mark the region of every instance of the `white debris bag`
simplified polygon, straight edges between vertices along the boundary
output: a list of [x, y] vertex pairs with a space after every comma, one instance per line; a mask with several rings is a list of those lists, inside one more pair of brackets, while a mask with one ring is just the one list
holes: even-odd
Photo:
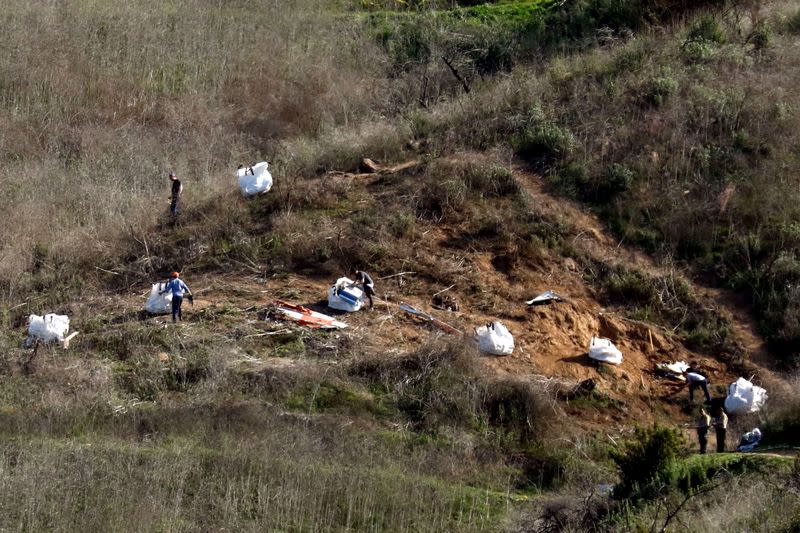
[[151, 292], [145, 305], [145, 312], [156, 315], [171, 314], [172, 297], [172, 293], [168, 292], [164, 294], [160, 294], [160, 292], [166, 289], [166, 283], [157, 283], [152, 285]]
[[273, 184], [273, 179], [268, 169], [268, 162], [261, 162], [251, 167], [244, 167], [236, 170], [236, 174], [238, 181], [241, 194], [246, 197], [252, 196], [266, 192], [270, 190]]
[[63, 342], [69, 330], [69, 319], [66, 315], [47, 314], [43, 316], [30, 315], [28, 319], [28, 336], [29, 341], [38, 340], [45, 342], [49, 342], [56, 341]]
[[617, 365], [621, 364], [623, 360], [623, 357], [621, 352], [609, 339], [596, 337], [592, 337], [589, 347], [588, 354], [590, 358], [599, 361]]
[[514, 340], [512, 335], [506, 327], [498, 321], [476, 328], [475, 335], [480, 350], [487, 353], [495, 355], [508, 355], [512, 353], [514, 349]]
[[366, 297], [362, 289], [354, 284], [355, 282], [345, 277], [338, 279], [334, 285], [328, 289], [328, 306], [334, 309], [343, 311], [352, 312], [358, 311], [363, 307]]
[[768, 398], [767, 391], [763, 388], [754, 385], [749, 381], [741, 377], [729, 386], [728, 393], [724, 403], [725, 410], [730, 414], [745, 414], [759, 411]]

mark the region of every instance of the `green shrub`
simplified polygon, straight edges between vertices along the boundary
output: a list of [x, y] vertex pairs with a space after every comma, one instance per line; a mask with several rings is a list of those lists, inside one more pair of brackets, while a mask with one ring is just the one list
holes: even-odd
[[701, 63], [711, 58], [714, 53], [714, 49], [711, 44], [706, 41], [688, 41], [683, 47], [682, 51], [685, 58], [692, 63]]
[[546, 122], [525, 130], [518, 139], [516, 145], [516, 151], [522, 158], [531, 163], [541, 165], [549, 165], [554, 161], [568, 157], [577, 145], [573, 134], [567, 129], [550, 122]]
[[623, 444], [622, 449], [613, 453], [612, 458], [618, 469], [621, 481], [615, 486], [614, 495], [618, 498], [635, 498], [651, 496], [657, 489], [656, 485], [660, 479], [667, 476], [673, 463], [681, 455], [685, 442], [680, 430], [655, 424], [650, 428], [636, 427], [634, 438]]
[[800, 33], [800, 9], [791, 16], [789, 18], [787, 22], [787, 26], [788, 30], [794, 33]]
[[762, 22], [755, 27], [750, 35], [749, 40], [753, 45], [755, 50], [760, 51], [766, 49], [771, 43], [773, 39], [773, 32], [771, 28], [768, 24]]
[[645, 100], [650, 104], [654, 106], [659, 107], [663, 105], [669, 97], [677, 93], [679, 86], [678, 82], [670, 73], [666, 72], [663, 74], [649, 81], [645, 90]]
[[726, 35], [716, 18], [710, 15], [707, 15], [702, 17], [693, 24], [688, 33], [688, 39], [694, 41], [703, 41], [722, 44], [726, 41]]

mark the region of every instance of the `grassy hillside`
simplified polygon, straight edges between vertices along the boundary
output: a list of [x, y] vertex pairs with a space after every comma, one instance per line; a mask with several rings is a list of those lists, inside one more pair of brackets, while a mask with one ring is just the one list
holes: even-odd
[[[697, 415], [682, 389], [655, 376], [652, 366], [665, 359], [700, 359], [718, 395], [739, 374], [770, 387], [770, 409], [757, 415], [731, 419], [729, 449], [744, 430], [760, 424], [777, 454], [794, 455], [800, 409], [775, 360], [792, 364], [800, 348], [795, 312], [798, 124], [797, 68], [800, 13], [793, 4], [618, 0], [485, 2], [218, 1], [34, 3], [14, 0], [4, 9], [0, 77], [0, 235], [0, 280], [3, 330], [0, 334], [0, 528], [17, 530], [490, 531], [794, 530], [799, 522], [798, 470], [792, 458], [731, 454], [696, 457], [690, 420]], [[345, 316], [351, 328], [331, 334], [271, 320], [269, 302], [284, 299], [318, 308], [330, 282], [357, 265], [375, 274], [381, 299], [375, 311]], [[496, 318], [511, 326], [518, 346], [510, 358], [483, 358], [469, 340], [446, 337], [396, 310], [402, 300], [429, 311], [435, 295], [453, 299], [460, 311], [432, 311], [465, 332]], [[178, 268], [197, 294], [180, 327], [140, 313], [151, 284]], [[28, 313], [65, 312], [80, 333], [68, 352], [50, 345], [34, 353], [20, 347]], [[231, 178], [237, 164], [269, 159], [276, 183], [268, 195], [244, 201]], [[599, 365], [585, 357], [586, 341], [594, 334], [610, 336], [626, 353], [622, 367]], [[184, 207], [177, 224], [167, 219], [167, 172], [184, 177]], [[527, 310], [521, 302], [550, 287], [568, 296], [561, 305]], [[752, 312], [776, 353], [764, 351], [747, 312]], [[363, 156], [378, 161], [379, 173], [358, 173]]]

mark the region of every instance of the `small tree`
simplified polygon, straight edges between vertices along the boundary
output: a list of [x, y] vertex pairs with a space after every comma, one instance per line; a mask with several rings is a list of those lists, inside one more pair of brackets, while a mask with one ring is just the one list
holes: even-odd
[[679, 456], [685, 444], [684, 438], [678, 430], [668, 427], [655, 424], [650, 428], [636, 427], [634, 438], [624, 443], [621, 450], [613, 454], [612, 458], [618, 467], [620, 475], [620, 481], [614, 490], [614, 495], [619, 498], [640, 497], [646, 497], [654, 488], [655, 483], [661, 478], [665, 478], [670, 466]]

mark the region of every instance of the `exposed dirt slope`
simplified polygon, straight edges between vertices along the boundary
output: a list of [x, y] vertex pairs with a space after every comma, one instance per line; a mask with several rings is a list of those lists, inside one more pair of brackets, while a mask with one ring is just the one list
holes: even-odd
[[[674, 383], [655, 376], [655, 363], [680, 360], [697, 360], [708, 371], [712, 384], [723, 387], [737, 377], [722, 361], [687, 350], [665, 328], [624, 318], [616, 309], [604, 309], [572, 259], [548, 255], [537, 269], [516, 269], [512, 275], [494, 266], [492, 254], [469, 248], [454, 250], [451, 241], [456, 229], [443, 224], [420, 234], [409, 264], [435, 257], [477, 274], [484, 291], [476, 292], [456, 284], [450, 287], [439, 286], [409, 273], [382, 273], [375, 276], [379, 298], [374, 311], [349, 314], [342, 318], [352, 326], [345, 334], [388, 356], [413, 349], [433, 335], [443, 334], [399, 310], [399, 302], [407, 302], [471, 334], [474, 327], [500, 319], [515, 336], [516, 348], [511, 357], [483, 357], [486, 368], [500, 376], [569, 383], [592, 379], [612, 403], [590, 409], [568, 409], [584, 425], [609, 427], [611, 422], [621, 427], [631, 423], [659, 419], [686, 422], [684, 391]], [[232, 339], [231, 364], [270, 366], [337, 364], [333, 362], [290, 360], [274, 356], [265, 344], [259, 345], [259, 332], [288, 327], [282, 324], [269, 324], [258, 319], [258, 311], [279, 298], [327, 312], [324, 299], [331, 280], [297, 274], [267, 279], [248, 271], [228, 271], [187, 278], [197, 296], [194, 308], [188, 307], [181, 335], [191, 335], [198, 322], [219, 321], [208, 327]], [[595, 257], [659, 274], [664, 273], [649, 257], [614, 240], [595, 216], [573, 203], [549, 195], [538, 176], [517, 168], [513, 170], [517, 180], [531, 195], [538, 210], [572, 228], [572, 245]], [[733, 297], [720, 290], [703, 289], [705, 304], [733, 318], [739, 340], [753, 355], [753, 371], [769, 376], [770, 359], [750, 319]], [[136, 318], [150, 289], [142, 286], [140, 291], [98, 302], [93, 300], [74, 304], [77, 322], [99, 306], [106, 312], [120, 315], [119, 323], [141, 319], [156, 327], [170, 327], [165, 318]], [[624, 362], [618, 367], [597, 364], [586, 356], [591, 336], [609, 337], [624, 353]], [[385, 175], [406, 166], [376, 174], [349, 175], [360, 195], [369, 198]], [[549, 288], [566, 298], [563, 303], [528, 308], [524, 301]], [[437, 293], [452, 295], [461, 303], [458, 312], [431, 310], [431, 296]], [[248, 339], [248, 350], [235, 347], [238, 338]], [[242, 325], [255, 329], [255, 333], [235, 333]]]

